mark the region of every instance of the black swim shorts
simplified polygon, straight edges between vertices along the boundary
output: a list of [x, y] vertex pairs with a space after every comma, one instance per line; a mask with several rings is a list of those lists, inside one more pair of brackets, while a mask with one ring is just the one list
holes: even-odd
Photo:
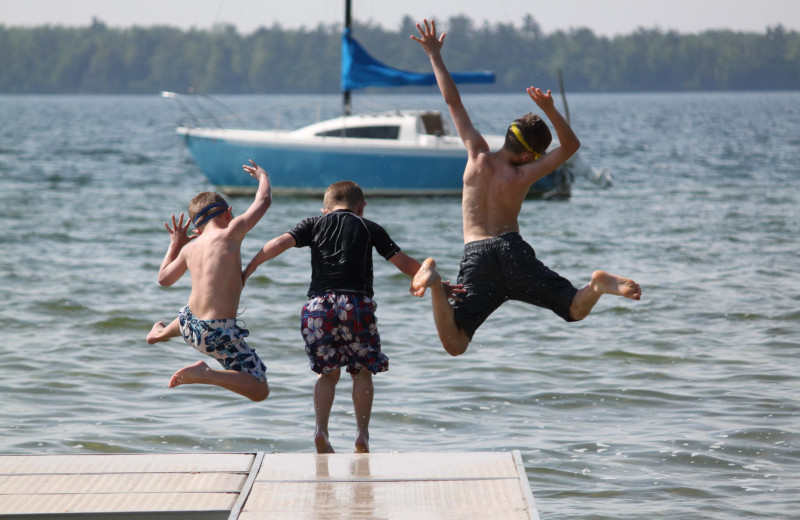
[[546, 266], [536, 258], [533, 248], [516, 232], [511, 232], [493, 238], [471, 242], [465, 245], [457, 282], [464, 285], [466, 292], [461, 301], [454, 304], [456, 324], [465, 331], [471, 339], [479, 326], [501, 305], [508, 300], [518, 300], [551, 310], [566, 321], [574, 321], [569, 314], [570, 307], [577, 290], [571, 282]]

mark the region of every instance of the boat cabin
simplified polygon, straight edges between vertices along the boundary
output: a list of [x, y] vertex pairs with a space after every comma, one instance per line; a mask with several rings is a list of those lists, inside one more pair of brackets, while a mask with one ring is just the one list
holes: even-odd
[[449, 135], [448, 129], [440, 111], [396, 111], [383, 113], [345, 116], [313, 124], [292, 132], [295, 137], [321, 137], [371, 139], [416, 142], [421, 136], [442, 137]]

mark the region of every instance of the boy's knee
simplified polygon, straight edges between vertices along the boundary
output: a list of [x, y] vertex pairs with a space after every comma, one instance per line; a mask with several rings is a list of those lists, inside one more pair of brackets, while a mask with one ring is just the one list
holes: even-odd
[[319, 374], [318, 379], [325, 381], [331, 382], [335, 384], [339, 381], [341, 374], [341, 369], [338, 367], [326, 373], [324, 372]]
[[464, 329], [458, 326], [456, 331], [443, 334], [440, 332], [439, 337], [446, 352], [454, 357], [461, 355], [467, 350], [472, 338]]
[[565, 321], [570, 322], [576, 322], [584, 320], [589, 314], [588, 312], [583, 312], [579, 310], [573, 305], [570, 309], [568, 317]]
[[270, 390], [266, 382], [254, 395], [249, 398], [255, 402], [260, 402], [265, 400], [269, 397]]
[[449, 340], [443, 343], [444, 348], [447, 353], [454, 357], [461, 355], [466, 351], [470, 341], [460, 340]]

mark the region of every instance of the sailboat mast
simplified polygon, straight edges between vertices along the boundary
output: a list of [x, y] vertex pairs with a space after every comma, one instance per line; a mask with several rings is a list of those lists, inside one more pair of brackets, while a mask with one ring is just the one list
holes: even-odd
[[[351, 94], [350, 90], [343, 90], [343, 115], [351, 115]], [[345, 30], [350, 29], [351, 25], [351, 0], [346, 0], [345, 5]]]

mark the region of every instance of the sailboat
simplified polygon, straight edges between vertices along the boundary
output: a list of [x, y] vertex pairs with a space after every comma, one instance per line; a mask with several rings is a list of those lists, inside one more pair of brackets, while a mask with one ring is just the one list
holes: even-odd
[[[400, 110], [368, 114], [351, 114], [351, 91], [367, 87], [393, 87], [411, 85], [435, 85], [434, 73], [416, 73], [393, 68], [374, 58], [352, 35], [350, 0], [345, 1], [345, 25], [342, 36], [341, 88], [343, 95], [341, 116], [305, 126], [296, 130], [263, 130], [193, 126], [178, 126], [177, 130], [199, 168], [213, 185], [227, 195], [244, 195], [254, 192], [258, 184], [251, 177], [242, 173], [241, 166], [251, 159], [268, 171], [274, 194], [319, 195], [332, 183], [341, 180], [350, 180], [359, 184], [367, 195], [394, 196], [460, 195], [467, 156], [465, 147], [459, 137], [451, 133], [441, 113], [435, 110]], [[572, 174], [557, 170], [533, 185], [528, 195], [564, 198], [569, 197]], [[495, 81], [494, 73], [487, 71], [457, 72], [451, 74], [457, 83], [490, 83]], [[504, 135], [484, 136], [493, 151], [503, 145]], [[164, 97], [181, 98], [175, 93], [163, 92]]]

